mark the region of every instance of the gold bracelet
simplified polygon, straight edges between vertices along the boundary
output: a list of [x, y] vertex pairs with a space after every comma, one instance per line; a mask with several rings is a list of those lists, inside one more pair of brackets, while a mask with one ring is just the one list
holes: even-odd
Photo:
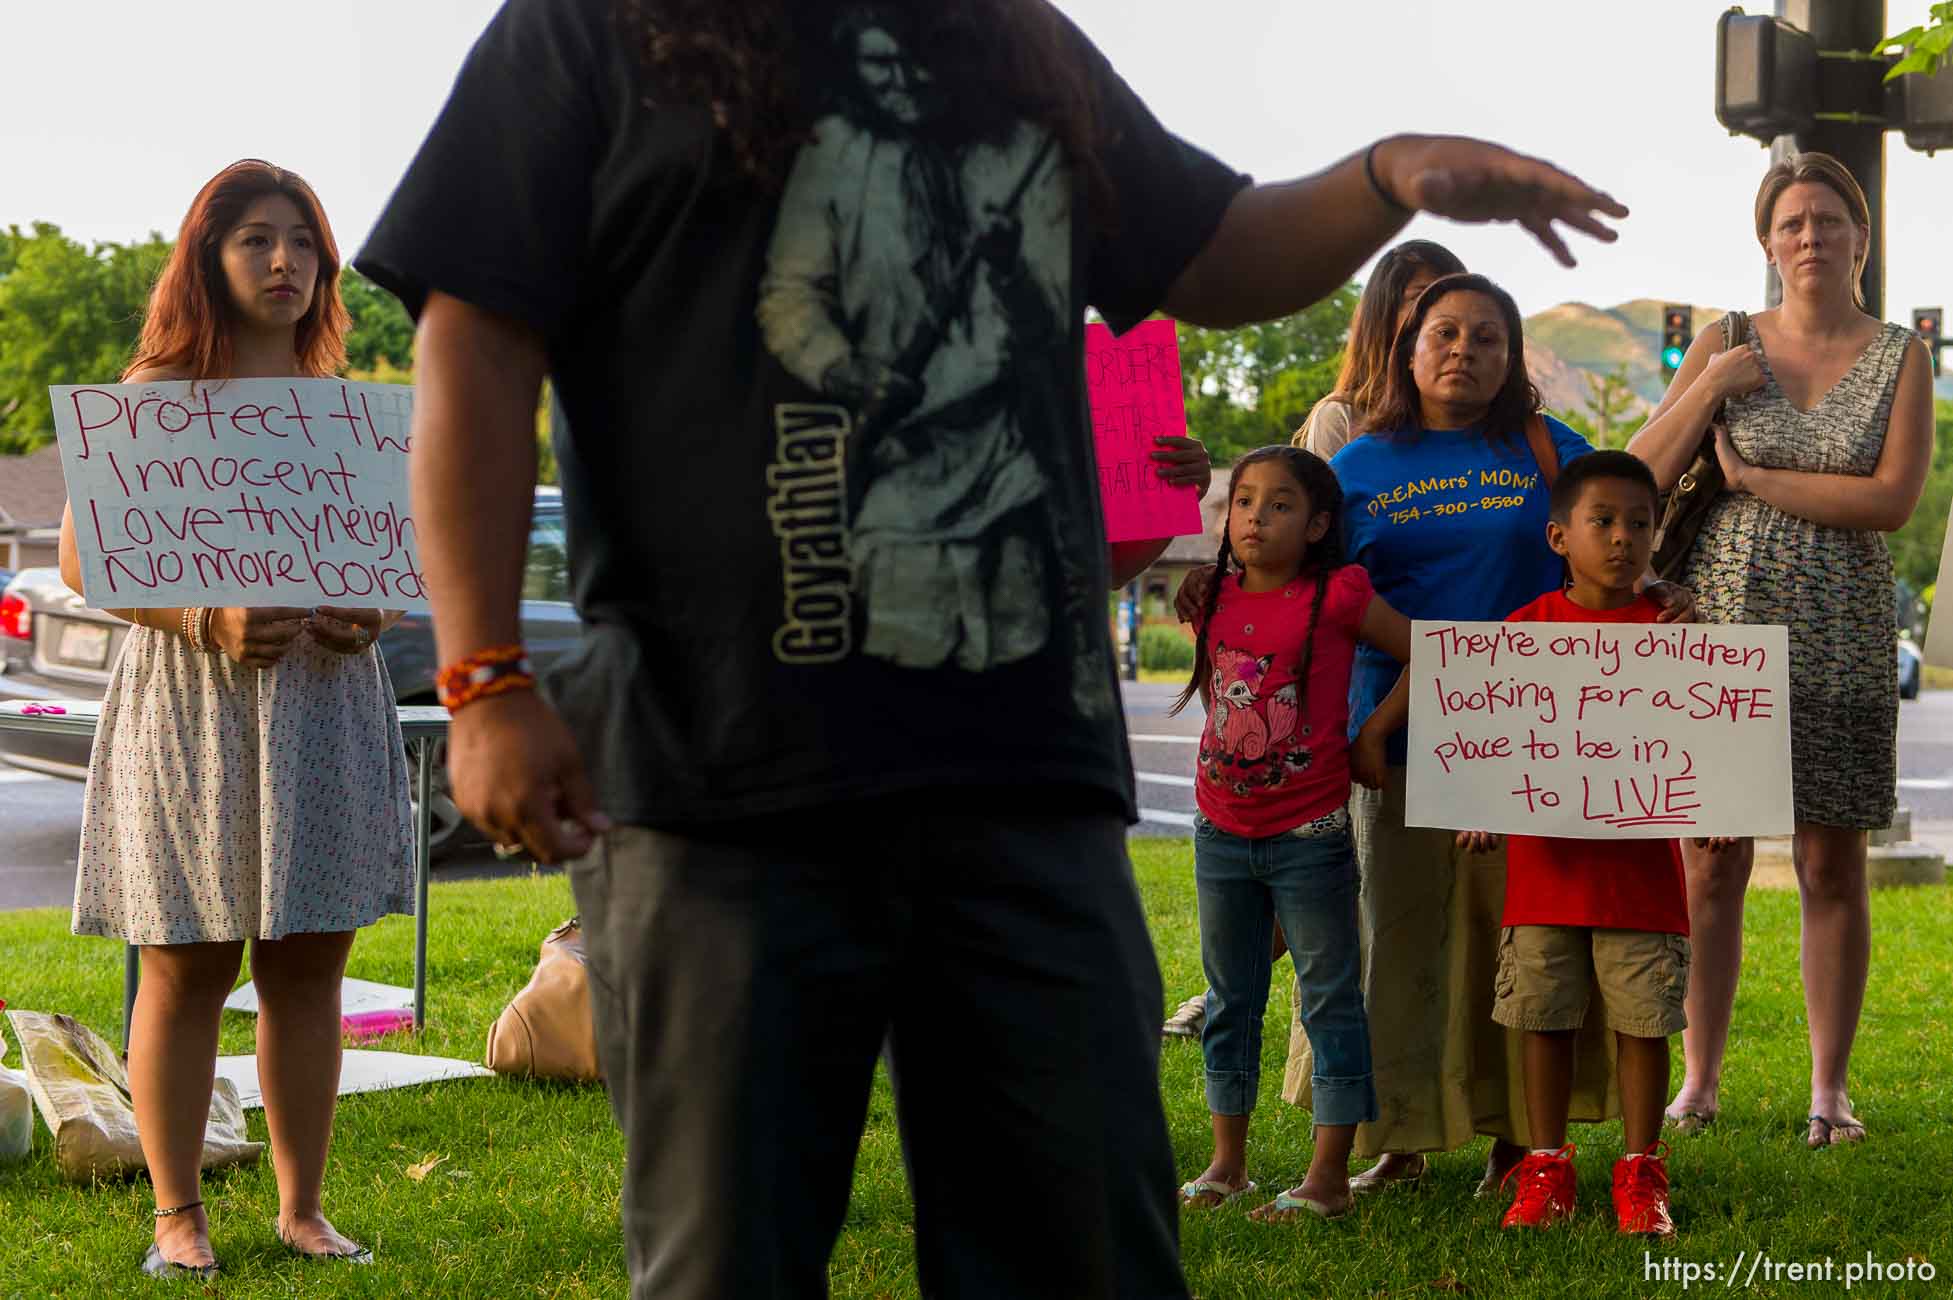
[[199, 637], [202, 648], [207, 652], [219, 650], [212, 638], [211, 626], [215, 610], [213, 607], [204, 607], [200, 609], [201, 616]]
[[200, 649], [192, 630], [192, 624], [195, 611], [193, 607], [183, 607], [180, 612], [179, 623], [179, 630], [182, 637], [193, 651]]

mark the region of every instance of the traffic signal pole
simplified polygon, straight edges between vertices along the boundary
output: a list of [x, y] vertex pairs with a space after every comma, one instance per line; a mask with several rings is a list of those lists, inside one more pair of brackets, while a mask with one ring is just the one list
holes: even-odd
[[[1838, 158], [1858, 181], [1866, 194], [1870, 218], [1870, 246], [1861, 281], [1866, 312], [1881, 320], [1885, 319], [1884, 298], [1884, 180], [1885, 122], [1876, 118], [1878, 86], [1886, 64], [1821, 57], [1818, 66], [1820, 97], [1829, 102], [1839, 102], [1834, 96], [1824, 94], [1826, 81], [1845, 82], [1862, 78], [1870, 89], [1850, 98], [1870, 97], [1866, 106], [1875, 118], [1862, 121], [1840, 120], [1861, 117], [1859, 111], [1824, 113], [1806, 130], [1776, 138], [1770, 149], [1773, 164], [1800, 152], [1820, 151]], [[1863, 52], [1872, 50], [1886, 36], [1886, 0], [1777, 0], [1777, 16], [1809, 33], [1820, 52]], [[1773, 267], [1766, 269], [1765, 300], [1769, 307], [1781, 304], [1781, 282]]]

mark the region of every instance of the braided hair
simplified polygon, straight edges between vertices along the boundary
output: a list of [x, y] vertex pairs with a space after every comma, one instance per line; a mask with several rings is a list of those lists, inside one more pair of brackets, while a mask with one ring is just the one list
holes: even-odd
[[1344, 496], [1341, 485], [1325, 461], [1305, 449], [1287, 445], [1267, 445], [1239, 457], [1232, 468], [1220, 542], [1212, 577], [1206, 588], [1196, 626], [1195, 659], [1188, 684], [1168, 712], [1176, 715], [1199, 693], [1204, 705], [1212, 705], [1212, 664], [1208, 635], [1223, 583], [1235, 564], [1228, 524], [1232, 501], [1243, 472], [1251, 465], [1272, 460], [1282, 462], [1306, 497], [1311, 518], [1320, 513], [1330, 513], [1331, 522], [1323, 537], [1307, 547], [1297, 576], [1313, 574], [1314, 589], [1297, 672], [1298, 710], [1306, 703], [1314, 646], [1314, 633], [1326, 596], [1328, 580], [1344, 563], [1341, 515]]

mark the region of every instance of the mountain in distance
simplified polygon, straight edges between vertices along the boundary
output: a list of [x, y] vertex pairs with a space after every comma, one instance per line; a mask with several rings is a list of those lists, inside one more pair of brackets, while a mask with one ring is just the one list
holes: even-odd
[[[1637, 299], [1607, 309], [1576, 302], [1564, 303], [1527, 317], [1524, 322], [1528, 368], [1547, 408], [1590, 415], [1588, 375], [1599, 376], [1625, 365], [1628, 383], [1639, 401], [1628, 418], [1641, 418], [1661, 399], [1666, 387], [1660, 364], [1663, 300]], [[1693, 305], [1693, 326], [1697, 332], [1717, 328], [1726, 308]], [[1953, 366], [1949, 366], [1934, 387], [1937, 397], [1953, 400]]]

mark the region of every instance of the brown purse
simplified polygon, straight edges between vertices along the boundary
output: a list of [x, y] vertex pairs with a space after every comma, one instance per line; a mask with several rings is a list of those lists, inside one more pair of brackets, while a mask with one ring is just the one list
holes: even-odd
[[1544, 418], [1540, 413], [1535, 412], [1526, 417], [1525, 434], [1530, 449], [1541, 471], [1544, 484], [1550, 493], [1556, 480], [1560, 466], [1558, 452]]
[[[1724, 406], [1718, 407], [1690, 465], [1665, 496], [1651, 564], [1658, 579], [1680, 582], [1690, 552], [1712, 506], [1726, 483], [1716, 451], [1716, 432], [1725, 420]], [[1746, 312], [1732, 310], [1722, 321], [1726, 350], [1747, 345], [1750, 326]]]
[[527, 985], [517, 994], [489, 1031], [485, 1064], [497, 1073], [588, 1082], [601, 1079], [582, 934], [578, 918], [573, 918], [550, 933], [541, 944], [539, 964]]

